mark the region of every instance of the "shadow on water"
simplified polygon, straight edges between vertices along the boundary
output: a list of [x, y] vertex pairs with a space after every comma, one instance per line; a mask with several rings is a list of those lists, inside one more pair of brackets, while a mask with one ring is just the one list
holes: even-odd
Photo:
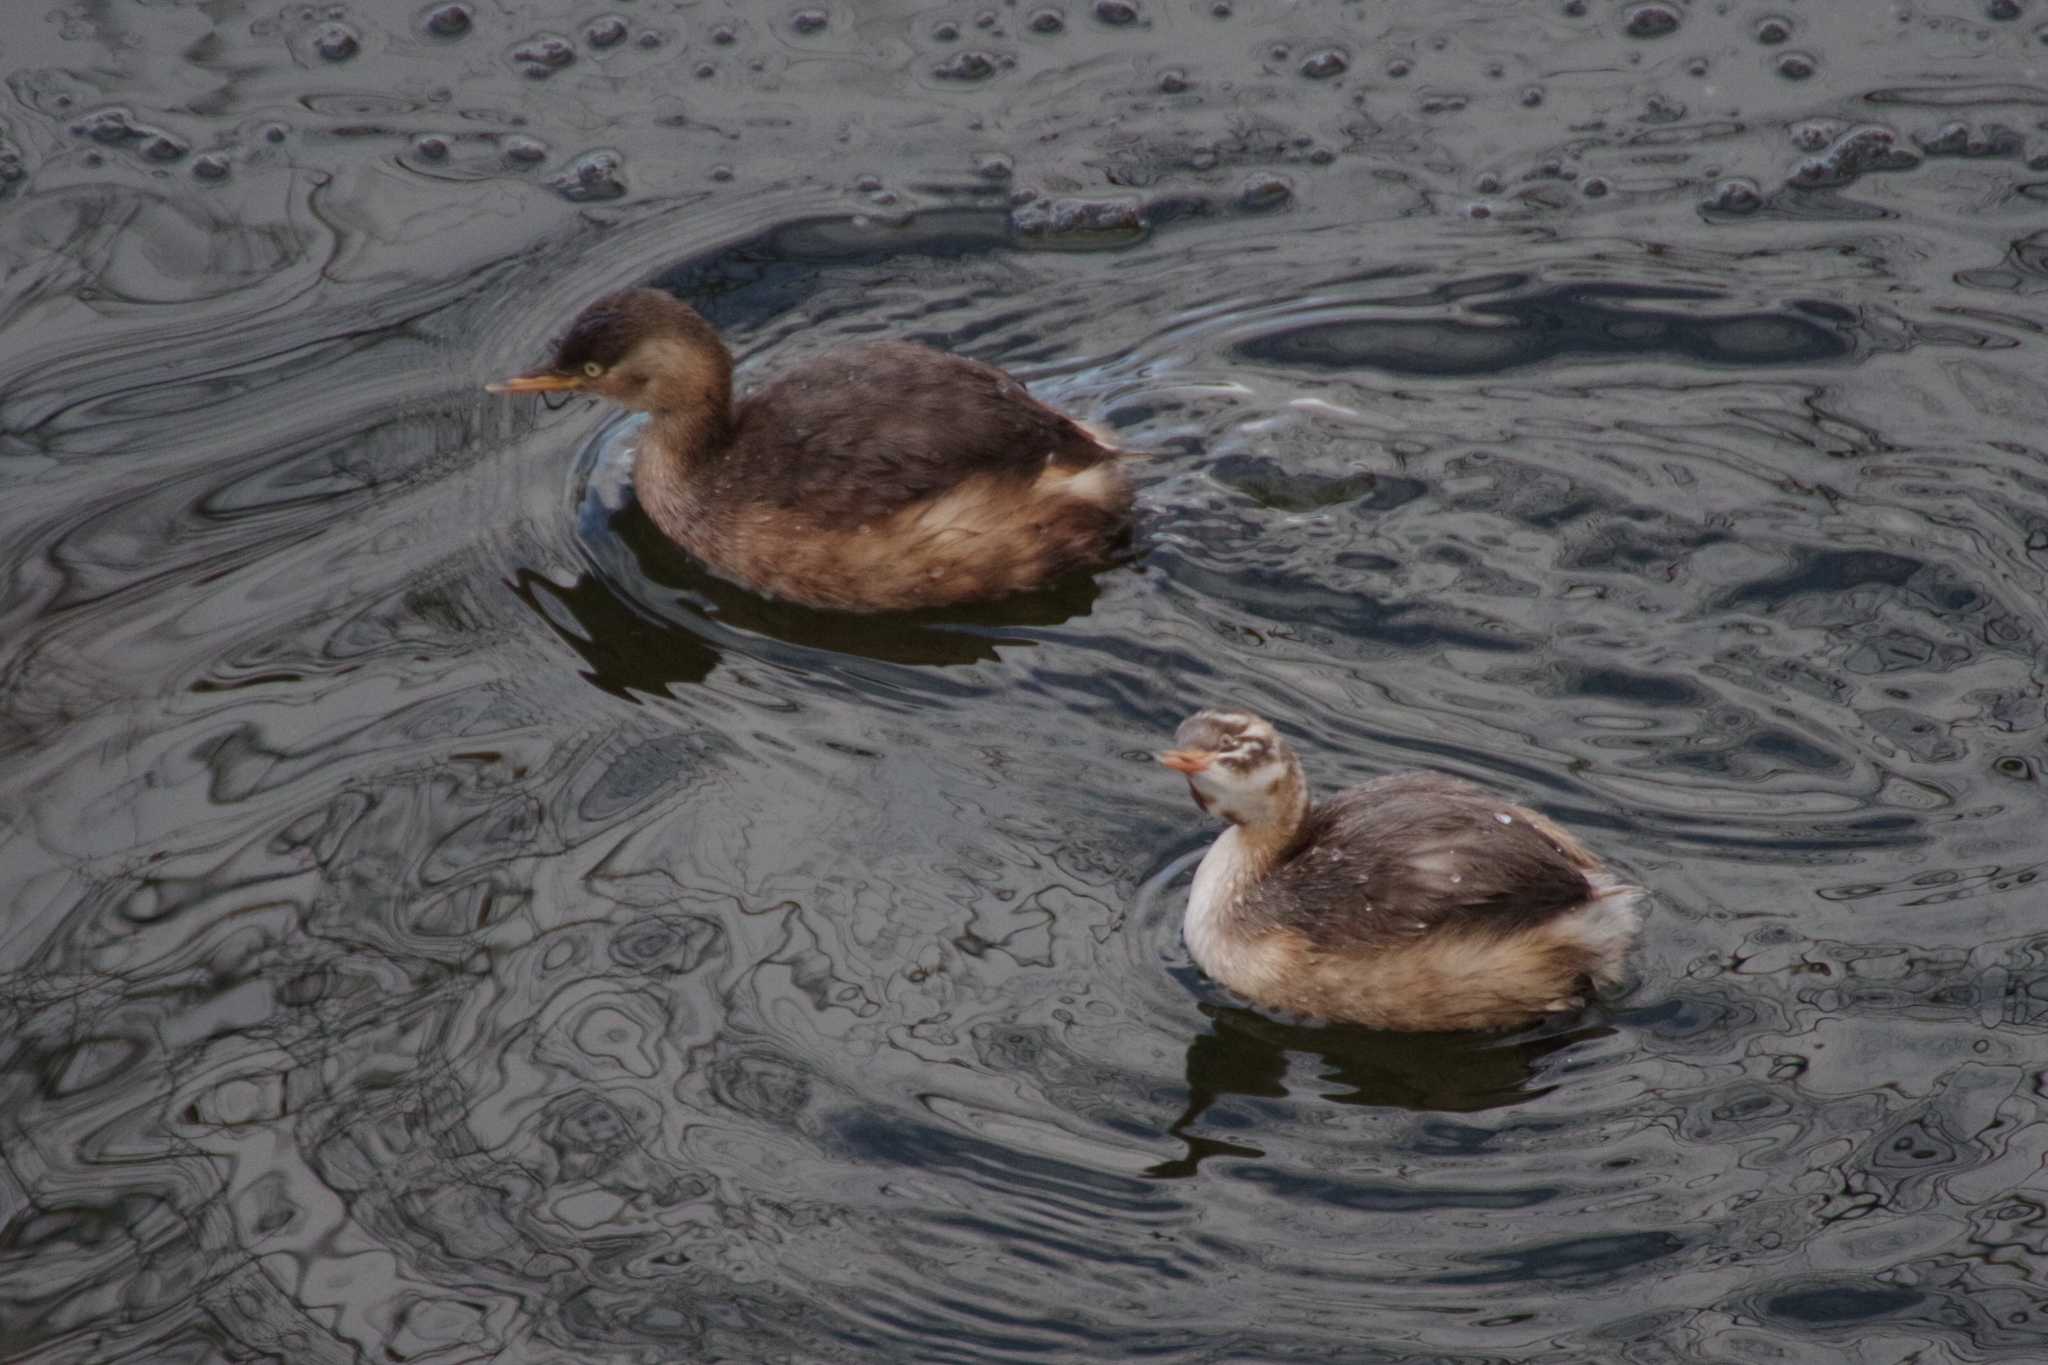
[[[1772, 311], [1723, 312], [1728, 295], [1717, 291], [1616, 283], [1544, 287], [1492, 298], [1483, 295], [1524, 289], [1531, 281], [1522, 275], [1463, 281], [1377, 306], [1442, 308], [1454, 305], [1470, 316], [1423, 319], [1388, 317], [1318, 320], [1313, 316], [1240, 343], [1236, 349], [1244, 358], [1283, 365], [1338, 369], [1374, 369], [1401, 375], [1497, 374], [1561, 359], [1589, 361], [1659, 357], [1700, 365], [1754, 367], [1802, 365], [1853, 358], [1857, 349], [1848, 311], [1823, 301], [1796, 301]], [[1705, 305], [1687, 309], [1650, 307], [1659, 302]]]
[[1188, 1096], [1185, 1109], [1167, 1131], [1187, 1145], [1184, 1155], [1148, 1167], [1151, 1178], [1174, 1179], [1196, 1175], [1202, 1162], [1213, 1157], [1262, 1158], [1264, 1150], [1250, 1143], [1193, 1131], [1206, 1116], [1212, 1129], [1246, 1128], [1245, 1120], [1212, 1113], [1219, 1102], [1233, 1096], [1278, 1100], [1291, 1094], [1286, 1079], [1295, 1057], [1311, 1058], [1317, 1066], [1317, 1102], [1429, 1112], [1475, 1113], [1516, 1105], [1548, 1093], [1554, 1087], [1538, 1080], [1541, 1062], [1565, 1048], [1613, 1033], [1611, 1028], [1579, 1021], [1506, 1037], [1463, 1034], [1390, 1033], [1353, 1027], [1289, 1023], [1247, 1008], [1204, 1002], [1200, 1006], [1211, 1027], [1188, 1042], [1184, 1063]]
[[[1861, 351], [1856, 313], [1824, 298], [1792, 299], [1772, 309], [1730, 309], [1730, 294], [1720, 289], [1620, 281], [1549, 285], [1526, 273], [1473, 276], [1408, 294], [1373, 298], [1371, 307], [1388, 312], [1456, 309], [1456, 317], [1319, 317], [1315, 311], [1296, 313], [1286, 324], [1237, 343], [1237, 356], [1284, 365], [1414, 375], [1495, 374], [1562, 358], [1582, 360], [1663, 358], [1701, 365], [1752, 368], [1802, 365], [1854, 359]], [[687, 300], [722, 331], [752, 331], [801, 310], [839, 274], [889, 266], [1010, 255], [1021, 246], [1011, 220], [1002, 209], [954, 206], [924, 211], [882, 241], [858, 216], [819, 216], [781, 224], [676, 262], [647, 282]], [[939, 346], [965, 347], [973, 338], [953, 331], [912, 329], [905, 336]], [[1407, 275], [1392, 269], [1369, 278]]]
[[[727, 652], [803, 666], [813, 663], [819, 650], [890, 665], [934, 667], [960, 666], [995, 660], [1002, 648], [1035, 644], [1031, 630], [1063, 624], [1088, 615], [1102, 591], [1092, 575], [1081, 575], [1000, 601], [940, 609], [862, 615], [821, 610], [762, 596], [712, 573], [667, 540], [635, 501], [614, 510], [586, 503], [579, 538], [594, 567], [567, 590], [525, 583], [520, 593], [591, 666], [590, 681], [617, 694], [666, 691], [673, 684], [701, 681]], [[544, 591], [578, 623], [572, 631], [536, 599]]]

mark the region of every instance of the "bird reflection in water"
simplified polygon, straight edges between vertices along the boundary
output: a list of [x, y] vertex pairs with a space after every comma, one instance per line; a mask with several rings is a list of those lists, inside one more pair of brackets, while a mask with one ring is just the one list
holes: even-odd
[[1340, 1104], [1425, 1111], [1472, 1113], [1526, 1102], [1554, 1088], [1540, 1065], [1555, 1052], [1613, 1033], [1612, 1028], [1581, 1017], [1566, 1025], [1546, 1025], [1513, 1036], [1383, 1032], [1351, 1026], [1289, 1023], [1246, 1008], [1207, 1002], [1199, 1006], [1212, 1027], [1189, 1041], [1183, 1065], [1188, 1093], [1186, 1107], [1167, 1131], [1186, 1145], [1184, 1155], [1149, 1166], [1145, 1174], [1158, 1180], [1192, 1177], [1209, 1157], [1262, 1158], [1263, 1148], [1195, 1131], [1205, 1117], [1210, 1129], [1242, 1127], [1243, 1117], [1215, 1107], [1229, 1095], [1278, 1100], [1288, 1096], [1287, 1074], [1296, 1053], [1316, 1058], [1321, 1078], [1331, 1084], [1318, 1098]]

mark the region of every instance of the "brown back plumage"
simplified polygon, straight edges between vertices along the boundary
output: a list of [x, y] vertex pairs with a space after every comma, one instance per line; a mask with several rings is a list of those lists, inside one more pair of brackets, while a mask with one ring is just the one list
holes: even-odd
[[741, 402], [735, 414], [731, 446], [720, 457], [743, 469], [755, 496], [786, 508], [799, 508], [821, 530], [848, 529], [869, 523], [977, 477], [992, 477], [1027, 487], [1050, 466], [1078, 470], [1115, 457], [1077, 424], [1033, 398], [1019, 382], [992, 366], [906, 342], [880, 342], [838, 350], [783, 373]]
[[1503, 936], [1531, 929], [1584, 904], [1596, 893], [1586, 873], [1598, 865], [1584, 849], [1545, 818], [1458, 779], [1438, 773], [1410, 772], [1385, 776], [1347, 790], [1314, 808], [1289, 854], [1252, 891], [1244, 908], [1249, 920], [1286, 925], [1321, 950], [1353, 951], [1398, 943], [1435, 930]]

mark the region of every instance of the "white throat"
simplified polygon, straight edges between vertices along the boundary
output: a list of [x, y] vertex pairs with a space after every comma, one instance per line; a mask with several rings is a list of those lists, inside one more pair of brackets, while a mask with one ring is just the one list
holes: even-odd
[[1199, 865], [1192, 886], [1183, 925], [1184, 936], [1194, 959], [1209, 976], [1228, 983], [1238, 974], [1231, 970], [1235, 957], [1243, 951], [1243, 935], [1232, 937], [1225, 928], [1229, 913], [1257, 873], [1241, 827], [1233, 824], [1212, 844]]

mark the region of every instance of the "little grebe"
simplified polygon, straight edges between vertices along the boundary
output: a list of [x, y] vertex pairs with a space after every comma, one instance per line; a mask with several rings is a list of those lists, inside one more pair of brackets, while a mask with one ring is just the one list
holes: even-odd
[[1581, 1006], [1584, 986], [1612, 983], [1638, 927], [1640, 890], [1612, 877], [1593, 854], [1549, 819], [1448, 775], [1413, 771], [1374, 779], [1312, 807], [1299, 759], [1268, 722], [1249, 713], [1207, 710], [1185, 720], [1160, 762], [1186, 775], [1196, 804], [1232, 825], [1206, 852], [1195, 877], [1183, 928], [1192, 956], [1209, 976], [1258, 1004], [1387, 1030], [1501, 1029]]
[[871, 611], [931, 607], [1002, 596], [1107, 563], [1130, 532], [1133, 494], [1118, 451], [1030, 395], [1021, 383], [992, 366], [907, 342], [877, 342], [840, 349], [789, 370], [735, 403], [730, 355], [711, 326], [689, 306], [659, 289], [631, 289], [598, 299], [578, 316], [545, 368], [485, 386], [494, 393], [584, 391], [652, 415], [634, 454], [636, 496], [661, 532], [713, 570], [765, 594], [817, 607]]

